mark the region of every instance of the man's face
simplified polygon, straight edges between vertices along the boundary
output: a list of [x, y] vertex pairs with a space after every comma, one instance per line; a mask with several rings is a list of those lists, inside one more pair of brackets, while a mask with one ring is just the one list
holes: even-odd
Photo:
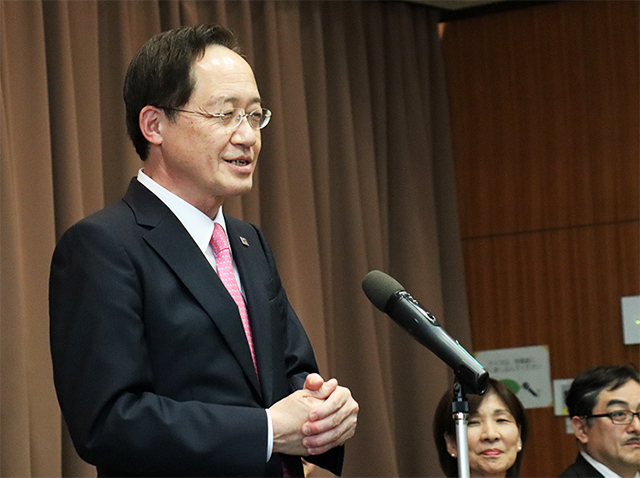
[[[151, 157], [145, 167], [145, 172], [150, 171], [153, 178], [168, 189], [197, 207], [204, 211], [224, 198], [248, 192], [252, 186], [252, 179], [261, 146], [260, 130], [252, 128], [244, 118], [238, 127], [223, 127], [217, 120], [190, 113], [179, 113], [176, 122], [169, 122], [163, 114], [159, 120], [162, 138], [158, 155]], [[244, 59], [229, 49], [218, 45], [214, 45], [207, 48], [203, 57], [194, 64], [193, 71], [196, 79], [194, 91], [189, 101], [180, 109], [213, 114], [224, 113], [239, 107], [249, 113], [261, 108], [261, 100], [252, 70]]]
[[[572, 422], [576, 436], [582, 444], [583, 450], [595, 459], [623, 477], [635, 475], [640, 469], [640, 421], [639, 417], [634, 417], [632, 423], [628, 425], [615, 424], [607, 417], [598, 417], [587, 420], [574, 417]], [[616, 410], [630, 410], [634, 412], [640, 411], [640, 384], [632, 380], [616, 390], [604, 390], [599, 394], [597, 403], [592, 411], [593, 415], [609, 413]]]

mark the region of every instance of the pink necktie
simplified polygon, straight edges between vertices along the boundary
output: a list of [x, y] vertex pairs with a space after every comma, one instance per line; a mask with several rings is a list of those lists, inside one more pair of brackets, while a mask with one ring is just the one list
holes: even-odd
[[251, 353], [255, 369], [257, 375], [257, 368], [251, 330], [246, 305], [244, 299], [236, 281], [232, 264], [230, 249], [224, 229], [219, 223], [215, 223], [214, 230], [210, 243], [213, 249], [216, 259], [216, 266], [219, 277], [234, 300], [238, 307], [240, 315]]

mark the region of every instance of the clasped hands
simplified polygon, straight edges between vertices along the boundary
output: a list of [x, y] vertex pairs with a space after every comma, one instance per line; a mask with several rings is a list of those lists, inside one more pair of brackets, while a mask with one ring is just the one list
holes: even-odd
[[273, 452], [302, 456], [317, 455], [343, 444], [355, 434], [359, 404], [352, 398], [350, 390], [338, 385], [336, 378], [325, 381], [317, 372], [307, 376], [303, 389], [295, 392], [279, 401], [270, 407], [274, 435]]

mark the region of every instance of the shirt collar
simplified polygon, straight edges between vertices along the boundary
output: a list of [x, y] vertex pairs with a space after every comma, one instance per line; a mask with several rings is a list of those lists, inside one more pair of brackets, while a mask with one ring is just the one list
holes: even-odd
[[226, 231], [226, 225], [222, 211], [222, 206], [218, 211], [216, 216], [213, 221], [205, 214], [194, 206], [165, 188], [153, 180], [140, 169], [137, 176], [138, 181], [146, 187], [162, 201], [174, 214], [180, 221], [204, 254], [207, 249], [213, 232], [214, 223], [220, 223]]
[[580, 452], [584, 459], [600, 473], [606, 478], [622, 478], [618, 474], [609, 469], [607, 466], [596, 460], [584, 451], [580, 451]]

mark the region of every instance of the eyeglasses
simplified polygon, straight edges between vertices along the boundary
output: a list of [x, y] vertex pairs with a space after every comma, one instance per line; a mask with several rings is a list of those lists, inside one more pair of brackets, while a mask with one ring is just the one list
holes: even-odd
[[587, 419], [593, 418], [606, 417], [610, 419], [613, 424], [622, 425], [628, 425], [632, 423], [635, 416], [637, 416], [640, 420], [640, 412], [633, 412], [629, 410], [617, 410], [612, 412], [604, 414], [598, 414], [581, 417]]
[[243, 108], [235, 108], [225, 112], [219, 113], [209, 113], [196, 111], [192, 111], [163, 106], [156, 107], [166, 110], [199, 115], [199, 116], [216, 121], [219, 125], [226, 128], [230, 128], [234, 130], [239, 126], [245, 117], [250, 125], [253, 129], [263, 129], [270, 121], [273, 112], [266, 108], [259, 108], [247, 114]]

